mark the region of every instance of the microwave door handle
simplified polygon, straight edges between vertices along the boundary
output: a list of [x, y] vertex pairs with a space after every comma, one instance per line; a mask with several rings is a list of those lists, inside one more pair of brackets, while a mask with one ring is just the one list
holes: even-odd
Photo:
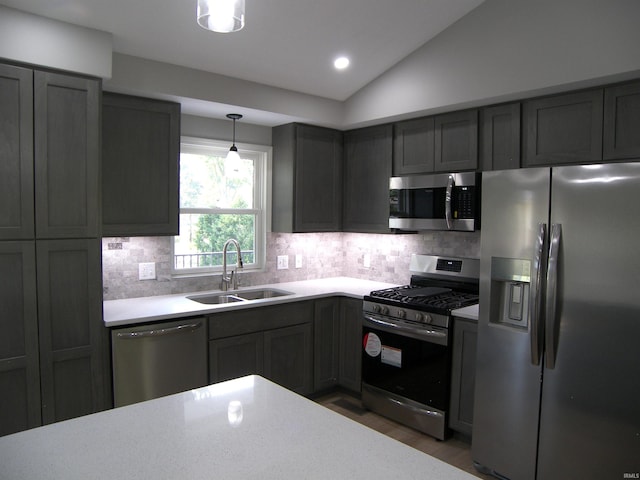
[[455, 183], [453, 175], [449, 175], [446, 189], [445, 200], [445, 218], [448, 231], [452, 229], [452, 194]]

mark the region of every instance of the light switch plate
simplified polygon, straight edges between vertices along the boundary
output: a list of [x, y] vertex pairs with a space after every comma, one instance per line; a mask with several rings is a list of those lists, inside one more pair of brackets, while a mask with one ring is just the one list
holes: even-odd
[[147, 263], [139, 263], [139, 280], [151, 280], [156, 279], [156, 267], [155, 262], [149, 262]]
[[279, 270], [284, 269], [288, 269], [288, 255], [279, 255], [281, 256], [277, 256], [277, 269]]

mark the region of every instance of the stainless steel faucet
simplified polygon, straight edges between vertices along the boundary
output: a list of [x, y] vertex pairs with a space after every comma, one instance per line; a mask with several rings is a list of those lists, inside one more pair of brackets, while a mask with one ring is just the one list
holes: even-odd
[[229, 289], [229, 283], [232, 283], [234, 290], [238, 288], [237, 277], [237, 273], [232, 270], [230, 276], [227, 275], [227, 251], [229, 244], [234, 244], [236, 248], [237, 254], [237, 269], [243, 269], [243, 264], [240, 247], [238, 241], [234, 239], [230, 239], [225, 242], [223, 249], [223, 271], [221, 283], [221, 290], [226, 291]]

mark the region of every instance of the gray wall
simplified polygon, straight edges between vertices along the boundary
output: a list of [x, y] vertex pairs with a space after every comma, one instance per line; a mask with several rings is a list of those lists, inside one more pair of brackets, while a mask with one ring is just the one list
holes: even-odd
[[111, 77], [112, 35], [109, 33], [77, 26], [26, 13], [0, 5], [0, 58], [22, 62], [104, 78]]
[[640, 0], [486, 0], [483, 4], [348, 99], [346, 103], [344, 124], [354, 126], [491, 103], [597, 84], [640, 76], [640, 56], [637, 49], [640, 44]]

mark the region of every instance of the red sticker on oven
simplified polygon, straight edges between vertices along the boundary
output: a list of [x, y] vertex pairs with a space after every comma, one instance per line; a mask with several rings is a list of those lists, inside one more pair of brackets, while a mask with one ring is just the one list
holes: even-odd
[[377, 334], [369, 332], [365, 334], [363, 341], [364, 350], [369, 356], [374, 357], [380, 355], [382, 347], [380, 339]]

